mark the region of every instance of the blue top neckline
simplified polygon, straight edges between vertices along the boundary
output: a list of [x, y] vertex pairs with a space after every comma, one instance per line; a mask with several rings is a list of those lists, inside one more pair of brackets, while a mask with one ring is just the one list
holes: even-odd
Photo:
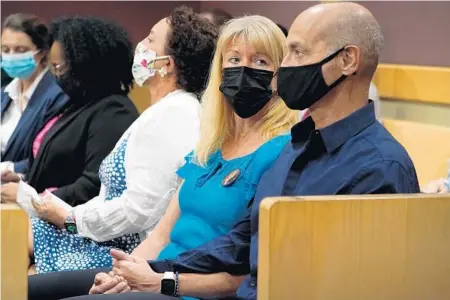
[[265, 141], [253, 151], [252, 152], [242, 156], [234, 158], [228, 160], [223, 157], [222, 149], [219, 149], [216, 153], [218, 154], [216, 154], [221, 161], [229, 163], [232, 162], [246, 159], [254, 155], [263, 147], [268, 143], [278, 138], [289, 135], [288, 132], [287, 134], [283, 134], [275, 136]]

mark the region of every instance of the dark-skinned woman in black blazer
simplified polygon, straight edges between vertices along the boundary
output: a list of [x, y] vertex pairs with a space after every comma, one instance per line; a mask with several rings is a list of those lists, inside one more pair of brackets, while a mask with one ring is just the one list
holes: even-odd
[[[50, 55], [50, 67], [57, 78], [58, 83], [70, 99], [59, 115], [48, 122], [44, 128], [38, 133], [30, 150], [30, 169], [25, 180], [40, 193], [49, 190], [72, 206], [84, 203], [99, 194], [100, 184], [98, 173], [100, 164], [114, 147], [117, 141], [138, 116], [137, 110], [127, 95], [132, 87], [133, 76], [131, 72], [133, 61], [133, 47], [125, 30], [115, 24], [95, 18], [74, 17], [61, 19], [53, 22], [51, 32], [54, 39]], [[2, 202], [15, 201], [17, 193], [17, 183], [10, 183], [2, 186]], [[67, 218], [63, 209], [60, 214], [56, 213], [60, 218]]]

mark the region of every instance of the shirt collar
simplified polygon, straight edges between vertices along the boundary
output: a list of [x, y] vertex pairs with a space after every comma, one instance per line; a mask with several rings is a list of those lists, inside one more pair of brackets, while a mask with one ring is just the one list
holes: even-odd
[[8, 95], [13, 101], [17, 101], [19, 97], [20, 85], [19, 79], [17, 78], [15, 78], [5, 87], [4, 92], [8, 94]]
[[[21, 88], [19, 79], [15, 78], [6, 86], [4, 90], [15, 103], [19, 100], [20, 92], [20, 88]], [[25, 103], [29, 103], [28, 102], [31, 98], [33, 96], [34, 92], [42, 79], [48, 70], [48, 68], [45, 68], [45, 69], [41, 71], [39, 75], [37, 76], [33, 82], [23, 94]]]
[[191, 93], [188, 92], [182, 89], [178, 89], [169, 93], [160, 99], [158, 102], [154, 103], [152, 107], [157, 106], [165, 106], [169, 104], [173, 101], [178, 101], [179, 97], [183, 96], [189, 96], [195, 98], [196, 98], [195, 94]]
[[[368, 104], [344, 118], [324, 128], [317, 130], [320, 134], [327, 152], [330, 153], [337, 149], [354, 136], [376, 121], [374, 102], [370, 100]], [[291, 131], [292, 139], [292, 143], [299, 143], [307, 141], [313, 132], [316, 131], [314, 122], [312, 118], [308, 116], [308, 118], [294, 126]]]

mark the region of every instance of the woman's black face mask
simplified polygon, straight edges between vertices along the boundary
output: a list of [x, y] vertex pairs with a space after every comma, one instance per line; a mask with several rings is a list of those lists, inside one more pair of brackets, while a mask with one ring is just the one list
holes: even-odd
[[69, 73], [65, 73], [56, 77], [56, 80], [58, 84], [64, 93], [69, 96], [70, 100], [80, 100], [82, 99], [77, 99], [83, 96], [83, 92], [78, 84], [76, 84], [70, 76]]
[[232, 67], [223, 69], [223, 74], [222, 83], [219, 88], [236, 114], [243, 119], [252, 117], [257, 113], [272, 99], [273, 93], [271, 86], [271, 82], [275, 72], [265, 70], [249, 68], [250, 67]]

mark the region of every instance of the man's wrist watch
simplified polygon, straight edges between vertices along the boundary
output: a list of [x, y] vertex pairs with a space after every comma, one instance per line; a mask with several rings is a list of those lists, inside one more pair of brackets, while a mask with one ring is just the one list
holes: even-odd
[[67, 217], [64, 223], [64, 226], [67, 231], [72, 234], [77, 234], [77, 228], [74, 213], [72, 212]]
[[178, 284], [178, 273], [176, 272], [165, 272], [162, 280], [161, 281], [161, 294], [169, 296], [178, 297], [178, 291], [179, 293]]

